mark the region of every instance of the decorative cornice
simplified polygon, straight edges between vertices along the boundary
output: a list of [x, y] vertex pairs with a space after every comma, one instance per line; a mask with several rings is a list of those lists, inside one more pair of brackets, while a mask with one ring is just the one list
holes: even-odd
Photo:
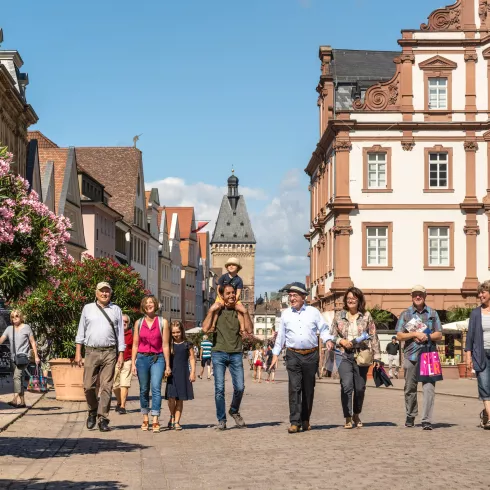
[[413, 147], [414, 149], [415, 143], [413, 139], [412, 140], [408, 140], [404, 141], [402, 139], [401, 145], [403, 150], [406, 151], [412, 151]]
[[457, 0], [456, 3], [434, 11], [429, 15], [427, 24], [423, 23], [419, 26], [421, 30], [435, 31], [456, 30], [461, 30], [461, 24], [462, 2], [461, 0]]
[[478, 143], [475, 141], [465, 141], [464, 144], [464, 148], [466, 152], [476, 152], [478, 149]]
[[437, 55], [424, 61], [418, 64], [421, 70], [453, 70], [457, 68], [457, 63], [444, 57], [440, 55]]
[[398, 58], [394, 61], [397, 62], [397, 69], [393, 78], [386, 82], [376, 84], [368, 88], [365, 94], [364, 103], [359, 99], [354, 100], [353, 105], [354, 110], [363, 111], [373, 111], [396, 110], [398, 109], [400, 76], [400, 58]]
[[342, 140], [336, 139], [333, 145], [333, 148], [335, 152], [340, 152], [351, 151], [352, 147], [350, 140]]
[[402, 53], [399, 57], [399, 58], [402, 63], [407, 62], [415, 63], [415, 57], [413, 54], [409, 53]]
[[474, 50], [469, 51], [469, 50], [465, 52], [464, 57], [464, 61], [467, 62], [471, 61], [476, 63], [478, 61], [478, 57], [476, 51]]

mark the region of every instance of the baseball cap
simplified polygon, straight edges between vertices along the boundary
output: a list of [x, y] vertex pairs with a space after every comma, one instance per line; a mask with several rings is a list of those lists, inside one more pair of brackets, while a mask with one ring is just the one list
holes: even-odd
[[107, 282], [99, 282], [96, 287], [97, 292], [99, 290], [100, 290], [105, 287], [109, 288], [112, 293], [112, 288], [110, 284]]
[[419, 284], [414, 286], [413, 286], [411, 290], [412, 293], [417, 292], [426, 293], [426, 291], [425, 287]]

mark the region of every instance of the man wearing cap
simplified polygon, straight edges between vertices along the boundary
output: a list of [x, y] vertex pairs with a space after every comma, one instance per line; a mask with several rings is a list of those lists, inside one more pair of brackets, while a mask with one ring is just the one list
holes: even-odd
[[287, 349], [285, 358], [289, 381], [289, 394], [290, 426], [287, 431], [292, 434], [305, 430], [311, 430], [310, 419], [313, 406], [315, 379], [319, 361], [319, 337], [326, 343], [329, 350], [334, 347], [333, 338], [329, 333], [329, 327], [320, 312], [315, 308], [305, 304], [305, 300], [308, 293], [304, 284], [297, 282], [287, 285], [288, 298], [291, 307], [283, 311], [273, 351], [273, 356], [270, 369], [276, 366], [280, 352], [285, 345]]
[[[418, 413], [417, 392], [418, 379], [417, 372], [417, 362], [423, 346], [429, 339], [433, 342], [439, 341], [442, 337], [442, 326], [437, 311], [431, 308], [425, 304], [426, 290], [423, 285], [416, 285], [411, 289], [412, 305], [400, 315], [396, 328], [398, 341], [405, 341], [404, 350], [404, 360], [405, 386], [404, 390], [406, 413], [406, 427], [414, 427], [415, 418]], [[435, 395], [435, 382], [423, 382], [423, 403], [422, 424], [423, 430], [432, 430], [432, 419]], [[407, 325], [414, 319], [419, 319], [423, 324], [422, 328], [410, 332]], [[423, 332], [428, 328], [431, 333]]]
[[[397, 337], [393, 335], [391, 342], [387, 345], [386, 350], [388, 357], [389, 376], [391, 380], [394, 375], [398, 380], [398, 376], [399, 362], [398, 364], [399, 356], [399, 350], [400, 346], [397, 341]], [[394, 373], [393, 371], [394, 368]]]
[[[101, 432], [109, 431], [109, 414], [116, 362], [120, 370], [124, 361], [125, 340], [122, 313], [121, 309], [110, 301], [113, 290], [108, 282], [99, 282], [96, 288], [96, 302], [85, 305], [82, 311], [76, 338], [76, 351], [75, 362], [80, 366], [84, 365], [84, 390], [88, 408], [88, 416], [86, 424], [88, 429], [94, 429], [98, 418], [98, 427]], [[96, 390], [97, 376], [100, 380], [100, 399], [98, 402]], [[85, 360], [82, 359], [82, 345], [85, 345]]]

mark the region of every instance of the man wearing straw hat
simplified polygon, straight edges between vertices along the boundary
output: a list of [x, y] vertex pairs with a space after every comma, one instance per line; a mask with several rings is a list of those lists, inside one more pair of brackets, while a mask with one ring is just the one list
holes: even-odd
[[297, 282], [287, 285], [288, 298], [291, 307], [283, 311], [279, 328], [273, 352], [273, 356], [270, 368], [274, 367], [277, 363], [279, 355], [285, 344], [287, 349], [285, 358], [289, 381], [289, 394], [290, 426], [287, 431], [291, 434], [311, 430], [310, 421], [314, 396], [315, 378], [319, 362], [319, 351], [318, 347], [319, 337], [323, 342], [327, 342], [327, 349], [330, 350], [334, 347], [333, 338], [329, 333], [329, 326], [319, 311], [315, 308], [304, 303], [308, 293], [304, 284]]

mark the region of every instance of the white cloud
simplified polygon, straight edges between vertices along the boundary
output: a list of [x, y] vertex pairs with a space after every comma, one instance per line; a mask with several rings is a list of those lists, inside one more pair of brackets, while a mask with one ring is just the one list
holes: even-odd
[[[305, 282], [309, 262], [307, 256], [308, 244], [303, 235], [307, 230], [309, 219], [309, 199], [301, 169], [292, 169], [285, 174], [280, 184], [278, 195], [269, 196], [262, 188], [249, 188], [240, 186], [240, 193], [247, 197], [247, 202], [256, 201], [254, 208], [261, 207], [258, 211], [249, 212], [257, 242], [255, 271], [256, 296], [267, 291], [274, 291], [288, 283], [295, 281]], [[146, 189], [158, 188], [161, 205], [174, 206], [194, 206], [197, 220], [212, 220], [207, 229], [212, 233], [223, 195], [227, 192], [227, 188], [203, 183], [187, 184], [183, 178], [168, 177], [162, 180], [146, 183]]]

